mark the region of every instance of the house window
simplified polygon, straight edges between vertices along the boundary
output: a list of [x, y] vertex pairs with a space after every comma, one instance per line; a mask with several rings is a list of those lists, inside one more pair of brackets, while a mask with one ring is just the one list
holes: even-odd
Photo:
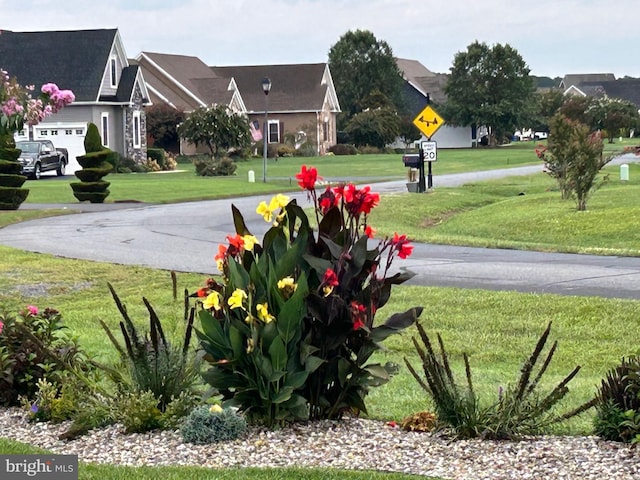
[[280, 124], [279, 120], [268, 120], [268, 143], [280, 143]]
[[73, 134], [73, 130], [71, 129], [65, 129], [65, 135], [71, 135]]
[[328, 142], [329, 140], [329, 122], [327, 121], [326, 120], [323, 124], [323, 141]]
[[110, 85], [115, 88], [117, 85], [117, 68], [116, 59], [117, 58], [113, 57], [110, 60]]
[[141, 148], [141, 132], [140, 115], [140, 111], [133, 111], [133, 148]]
[[51, 135], [58, 135], [58, 130], [51, 130]]
[[41, 136], [47, 136], [48, 132], [47, 130], [41, 130], [40, 133]]
[[102, 112], [101, 117], [101, 130], [102, 142], [104, 146], [108, 148], [109, 146], [109, 114], [106, 112]]
[[84, 135], [84, 130], [82, 129], [76, 129], [75, 132], [76, 135]]

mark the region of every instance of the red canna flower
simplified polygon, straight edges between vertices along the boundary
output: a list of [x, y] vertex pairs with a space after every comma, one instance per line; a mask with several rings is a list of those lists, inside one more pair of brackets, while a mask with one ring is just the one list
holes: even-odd
[[400, 235], [396, 232], [393, 237], [392, 242], [393, 248], [397, 251], [400, 258], [405, 259], [411, 255], [414, 247], [410, 245], [406, 235]]
[[302, 165], [301, 170], [298, 174], [294, 175], [298, 181], [299, 186], [304, 190], [308, 190], [310, 191], [315, 189], [315, 185], [317, 180], [318, 180], [317, 169], [313, 167], [307, 169], [306, 165]]
[[242, 249], [244, 244], [244, 242], [241, 236], [237, 234], [234, 236], [227, 235], [226, 238], [229, 242], [230, 246], [233, 247], [238, 251]]
[[328, 268], [324, 274], [323, 283], [329, 285], [333, 286], [337, 286], [339, 283], [337, 276], [334, 270], [330, 268]]
[[356, 331], [365, 326], [366, 313], [366, 309], [363, 305], [356, 301], [351, 301], [351, 313], [353, 324], [353, 330]]
[[334, 206], [338, 205], [339, 201], [339, 195], [335, 194], [337, 193], [329, 187], [327, 187], [324, 193], [318, 197], [318, 203], [322, 214], [324, 215]]
[[203, 288], [199, 288], [196, 293], [197, 295], [197, 297], [202, 298], [207, 296], [209, 292], [209, 289], [205, 287], [201, 287]]
[[348, 184], [343, 191], [343, 196], [347, 210], [352, 216], [357, 216], [361, 214], [369, 214], [373, 208], [378, 204], [380, 197], [378, 193], [371, 193], [368, 185], [359, 190], [354, 184]]
[[328, 268], [325, 273], [323, 279], [323, 283], [322, 281], [324, 295], [325, 297], [332, 293], [334, 287], [339, 285], [338, 277], [333, 269]]
[[370, 239], [374, 238], [376, 231], [375, 229], [368, 225], [367, 225], [364, 230], [365, 235]]

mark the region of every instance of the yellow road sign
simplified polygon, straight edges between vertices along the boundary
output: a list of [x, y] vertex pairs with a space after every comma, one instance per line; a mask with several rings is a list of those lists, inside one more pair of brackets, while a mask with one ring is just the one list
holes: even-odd
[[431, 106], [427, 105], [416, 117], [413, 121], [413, 124], [429, 139], [445, 122], [444, 120]]

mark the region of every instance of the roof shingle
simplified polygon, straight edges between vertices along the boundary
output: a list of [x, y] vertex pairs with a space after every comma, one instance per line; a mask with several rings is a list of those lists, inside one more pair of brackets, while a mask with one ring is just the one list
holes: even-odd
[[8, 71], [10, 76], [15, 76], [21, 84], [30, 83], [38, 86], [53, 81], [62, 89], [69, 89], [73, 91], [77, 102], [83, 101], [92, 102], [96, 101], [110, 53], [118, 29], [101, 29], [95, 30], [32, 32], [22, 32], [0, 31], [0, 67]]

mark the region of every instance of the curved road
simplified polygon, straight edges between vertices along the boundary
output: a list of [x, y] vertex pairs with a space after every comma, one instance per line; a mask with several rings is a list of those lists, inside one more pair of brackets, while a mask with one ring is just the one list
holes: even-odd
[[[260, 238], [268, 226], [255, 212], [256, 205], [266, 196], [165, 205], [119, 204], [90, 205], [86, 204], [70, 204], [63, 207], [81, 210], [82, 214], [53, 217], [19, 223], [0, 229], [0, 244], [35, 252], [47, 253], [63, 257], [147, 266], [170, 270], [211, 274], [217, 271], [213, 257], [217, 251], [217, 245], [225, 242], [225, 236], [234, 232], [231, 210], [232, 202], [243, 213], [251, 231]], [[570, 295], [615, 297], [640, 299], [640, 258], [563, 254], [418, 244], [409, 260], [398, 260], [394, 266], [416, 272], [411, 284], [463, 287]], [[539, 166], [455, 175], [434, 176], [434, 187], [458, 185], [470, 181], [541, 171]], [[374, 190], [383, 193], [406, 191], [404, 181], [375, 184]], [[305, 204], [306, 198], [302, 192], [289, 195]], [[22, 208], [45, 208], [50, 206], [23, 204]], [[632, 156], [625, 161], [635, 161]]]

